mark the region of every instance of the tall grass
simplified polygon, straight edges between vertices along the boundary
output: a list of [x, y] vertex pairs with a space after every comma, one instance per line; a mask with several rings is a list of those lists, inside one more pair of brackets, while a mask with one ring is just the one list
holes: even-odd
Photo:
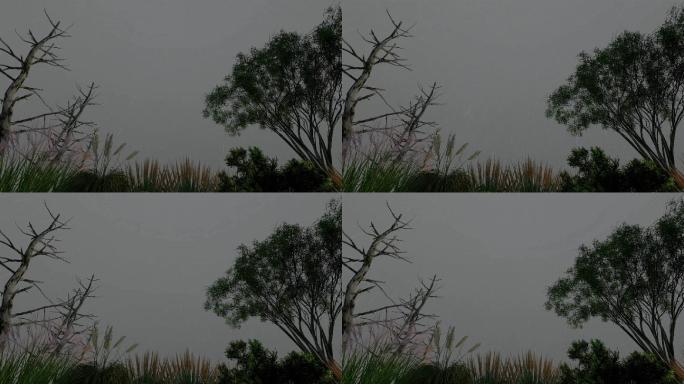
[[359, 154], [346, 164], [343, 170], [343, 191], [348, 192], [416, 192], [449, 190], [450, 175], [460, 170], [465, 162], [473, 160], [479, 155], [479, 150], [465, 158], [465, 152], [468, 147], [468, 142], [456, 147], [456, 137], [450, 134], [444, 144], [440, 135], [434, 135], [427, 150], [418, 154], [408, 153], [398, 157], [389, 144], [385, 143], [376, 146], [376, 151], [369, 155]]
[[149, 353], [131, 358], [123, 366], [117, 362], [106, 366], [96, 367], [90, 364], [79, 364], [74, 358], [52, 356], [48, 354], [24, 353], [4, 353], [0, 355], [0, 384], [76, 384], [95, 383], [138, 384], [216, 384], [218, 380], [218, 372], [209, 360], [194, 356], [188, 352], [170, 359], [160, 359], [156, 353]]
[[23, 353], [11, 353], [5, 352], [0, 355], [0, 384], [68, 384], [67, 378], [68, 374], [75, 364], [66, 358], [31, 353], [27, 352]]
[[127, 365], [130, 376], [134, 378], [134, 382], [138, 383], [155, 384], [212, 384], [218, 382], [218, 370], [212, 366], [211, 362], [205, 358], [193, 356], [188, 350], [185, 353], [172, 359], [160, 359], [156, 353], [147, 353], [128, 360]]
[[554, 192], [559, 190], [560, 186], [560, 181], [559, 177], [552, 168], [530, 159], [508, 166], [503, 165], [500, 161], [493, 159], [489, 159], [485, 162], [469, 166], [466, 171], [466, 177], [462, 190], [469, 192]]
[[343, 371], [341, 384], [412, 384], [412, 374], [420, 365], [420, 360], [412, 355], [400, 355], [381, 352], [383, 351], [353, 351], [350, 355], [345, 357], [343, 364]]
[[409, 162], [396, 162], [381, 155], [371, 158], [351, 161], [343, 171], [344, 191], [349, 192], [556, 192], [560, 190], [561, 184], [560, 177], [551, 167], [530, 159], [510, 165], [504, 165], [499, 160], [490, 159], [485, 162], [454, 167], [451, 162], [445, 162], [437, 168], [424, 170]]
[[503, 358], [497, 353], [489, 353], [481, 355], [469, 360], [467, 365], [472, 375], [473, 383], [484, 384], [557, 384], [560, 380], [560, 372], [552, 361], [529, 352], [523, 356], [511, 358]]
[[[362, 352], [354, 352], [344, 363], [342, 384], [407, 384], [411, 383], [432, 384], [560, 384], [560, 371], [553, 362], [530, 352], [519, 357], [503, 358], [497, 353], [489, 353], [470, 358], [465, 361], [447, 359], [424, 363], [419, 358], [408, 355], [397, 355], [389, 353]], [[453, 337], [450, 342], [454, 345], [460, 344]]]
[[5, 155], [0, 157], [0, 192], [59, 192], [67, 190], [73, 176], [77, 173], [77, 169], [67, 164], [52, 164], [39, 156], [35, 156], [28, 158], [15, 156]]
[[370, 157], [355, 158], [350, 161], [345, 167], [342, 174], [344, 192], [398, 192], [408, 190], [413, 180], [420, 172], [420, 168], [416, 165], [410, 162], [397, 162], [388, 154], [376, 154]]
[[219, 182], [218, 175], [209, 168], [198, 163], [193, 163], [190, 159], [186, 159], [173, 165], [167, 166], [160, 165], [159, 161], [147, 159], [141, 163], [137, 163], [127, 168], [126, 174], [131, 192], [212, 192], [218, 189]]

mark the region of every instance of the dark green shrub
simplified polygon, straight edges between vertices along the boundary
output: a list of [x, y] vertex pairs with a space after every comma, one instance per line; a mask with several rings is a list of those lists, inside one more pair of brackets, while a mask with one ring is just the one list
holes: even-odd
[[420, 366], [409, 374], [409, 379], [407, 382], [413, 383], [436, 384], [473, 384], [474, 382], [470, 369], [463, 363], [458, 362], [451, 365], [445, 369], [433, 364], [425, 364]]
[[561, 365], [561, 384], [680, 384], [673, 372], [666, 366], [652, 355], [635, 352], [621, 361], [618, 352], [609, 350], [599, 339], [591, 341], [578, 341], [573, 343], [568, 352], [569, 359], [577, 361], [577, 367], [571, 367], [566, 364]]
[[328, 177], [310, 163], [293, 159], [287, 162], [285, 166], [279, 167], [276, 159], [265, 156], [259, 148], [255, 147], [247, 148], [233, 148], [225, 159], [228, 167], [234, 168], [233, 176], [223, 171], [219, 176], [220, 180], [220, 190], [226, 192], [319, 192], [330, 191], [331, 187]]
[[678, 191], [671, 177], [650, 161], [634, 159], [621, 168], [619, 160], [609, 157], [601, 148], [593, 147], [589, 149], [583, 148], [573, 149], [568, 159], [568, 165], [576, 170], [576, 174], [572, 175], [567, 172], [562, 172], [560, 176], [561, 180], [561, 189], [565, 192], [655, 192]]
[[234, 367], [230, 368], [225, 365], [219, 366], [219, 384], [330, 384], [335, 383], [328, 369], [311, 355], [291, 351], [284, 359], [278, 359], [277, 353], [269, 350], [256, 340], [249, 341], [232, 341], [226, 351], [226, 357], [234, 362]]
[[422, 171], [418, 173], [410, 179], [407, 190], [413, 192], [464, 192], [473, 190], [472, 182], [467, 171], [461, 169], [457, 169], [448, 174], [444, 174], [436, 171]]
[[81, 171], [72, 177], [67, 185], [66, 192], [128, 192], [130, 187], [127, 175], [123, 172], [118, 170], [113, 170], [104, 175], [99, 175], [92, 171]]
[[68, 382], [72, 384], [124, 384], [130, 381], [127, 368], [122, 363], [115, 363], [103, 368], [97, 366], [93, 364], [80, 364], [73, 368], [68, 374], [69, 379]]
[[629, 192], [650, 192], [654, 191], [665, 192], [674, 192], [679, 191], [673, 179], [662, 171], [654, 162], [635, 159], [628, 163], [622, 170], [626, 186], [631, 186]]

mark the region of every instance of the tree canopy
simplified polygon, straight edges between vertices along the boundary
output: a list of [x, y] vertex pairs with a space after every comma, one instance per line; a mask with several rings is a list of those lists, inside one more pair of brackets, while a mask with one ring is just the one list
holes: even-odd
[[255, 241], [250, 245], [242, 245], [237, 249], [238, 255], [232, 267], [208, 288], [205, 308], [226, 319], [229, 324], [236, 327], [249, 318], [256, 317], [276, 325], [303, 351], [314, 355], [329, 367], [334, 365], [333, 339], [337, 331], [336, 320], [340, 313], [342, 300], [340, 280], [342, 271], [341, 258], [341, 205], [333, 199], [324, 215], [309, 228], [294, 224], [281, 224], [265, 240]]
[[579, 63], [565, 84], [556, 89], [549, 98], [547, 106], [547, 116], [566, 126], [571, 134], [580, 135], [591, 127], [597, 125], [616, 132], [644, 158], [652, 160], [669, 173], [676, 169], [675, 141], [678, 127], [684, 117], [684, 8], [673, 8], [663, 25], [654, 32], [648, 35], [637, 32], [625, 32], [617, 36], [607, 47], [595, 49], [592, 53], [582, 52], [579, 56]]
[[618, 227], [604, 240], [581, 246], [573, 267], [548, 290], [547, 308], [566, 318], [571, 325], [579, 327], [593, 317], [616, 324], [646, 352], [652, 353], [667, 364], [675, 362], [675, 333], [678, 319], [684, 309], [684, 201], [670, 202], [667, 213], [650, 226], [646, 227], [624, 224]]
[[335, 130], [341, 115], [342, 107], [341, 91], [342, 87], [341, 54], [342, 18], [340, 6], [327, 10], [325, 20], [307, 35], [282, 31], [271, 38], [263, 48], [252, 48], [249, 53], [239, 53], [230, 75], [226, 76], [223, 83], [217, 86], [206, 96], [204, 114], [225, 127], [229, 134], [234, 135], [253, 125], [273, 131], [304, 160], [310, 161], [326, 173], [334, 172], [335, 153], [333, 153]]

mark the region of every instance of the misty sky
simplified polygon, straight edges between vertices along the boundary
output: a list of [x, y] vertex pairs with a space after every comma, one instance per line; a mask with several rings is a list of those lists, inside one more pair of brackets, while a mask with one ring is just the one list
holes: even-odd
[[[604, 238], [621, 222], [650, 224], [665, 212], [666, 203], [678, 195], [658, 194], [562, 194], [525, 195], [517, 194], [432, 194], [429, 199], [417, 194], [386, 195], [353, 194], [344, 196], [344, 229], [360, 244], [365, 244], [356, 224], [367, 225], [372, 219], [381, 231], [390, 221], [384, 202], [388, 201], [393, 210], [413, 219], [412, 230], [400, 233], [402, 249], [413, 264], [389, 260], [377, 261], [372, 270], [371, 278], [386, 282], [389, 293], [400, 297], [408, 294], [420, 278], [427, 279], [436, 273], [441, 280], [440, 298], [433, 300], [427, 312], [438, 314], [443, 326], [455, 325], [457, 335], [470, 337], [470, 343], [481, 342], [480, 352], [499, 351], [505, 355], [522, 353], [531, 350], [556, 360], [565, 359], [567, 349], [573, 340], [600, 338], [610, 347], [626, 353], [637, 349], [636, 345], [615, 326], [594, 320], [579, 330], [569, 327], [565, 320], [544, 309], [547, 287], [552, 284], [571, 266], [581, 244]], [[381, 296], [369, 296], [359, 306], [359, 310], [386, 303]], [[684, 340], [680, 334], [677, 343], [680, 353]], [[344, 255], [351, 251], [345, 247]]]
[[[223, 167], [223, 160], [230, 148], [237, 146], [260, 146], [266, 154], [285, 160], [295, 157], [294, 153], [271, 132], [251, 128], [237, 138], [229, 137], [221, 127], [202, 117], [205, 95], [228, 74], [238, 53], [248, 51], [252, 46], [262, 47], [270, 37], [282, 29], [292, 31], [307, 32], [321, 22], [325, 10], [332, 2], [317, 0], [280, 1], [276, 0], [199, 0], [190, 2], [185, 0], [3, 0], [0, 6], [0, 36], [12, 44], [18, 44], [14, 31], [25, 32], [30, 27], [39, 32], [47, 31], [42, 9], [66, 24], [73, 24], [70, 38], [61, 42], [63, 56], [71, 72], [42, 68], [32, 72], [29, 85], [45, 88], [45, 99], [51, 103], [64, 103], [75, 91], [75, 86], [96, 82], [100, 87], [97, 100], [101, 105], [89, 110], [86, 118], [97, 123], [103, 132], [113, 132], [118, 142], [126, 142], [131, 150], [140, 150], [139, 159], [149, 157], [169, 162], [189, 157], [217, 168]], [[3, 90], [7, 83], [4, 76], [0, 83]], [[17, 119], [27, 109], [18, 109]]]
[[[528, 156], [555, 166], [563, 166], [572, 147], [599, 145], [612, 155], [627, 159], [636, 158], [636, 153], [624, 143], [617, 134], [594, 129], [581, 138], [570, 136], [563, 127], [544, 116], [547, 96], [567, 78], [576, 67], [578, 52], [604, 46], [615, 36], [625, 30], [652, 31], [664, 21], [667, 11], [681, 1], [667, 0], [429, 0], [344, 0], [344, 37], [360, 47], [358, 32], [366, 33], [373, 27], [382, 37], [391, 27], [385, 11], [389, 10], [394, 18], [414, 26], [412, 39], [402, 41], [404, 58], [414, 71], [410, 72], [386, 67], [373, 73], [372, 85], [387, 89], [387, 98], [394, 103], [407, 103], [416, 92], [418, 85], [429, 85], [435, 81], [441, 84], [441, 106], [434, 107], [425, 118], [436, 121], [445, 133], [456, 133], [458, 142], [469, 142], [471, 150], [481, 150], [480, 160], [493, 156], [508, 162], [522, 160]], [[380, 111], [376, 105], [371, 110]]]
[[[84, 278], [94, 273], [100, 280], [97, 297], [88, 304], [87, 310], [97, 315], [102, 325], [113, 325], [115, 335], [126, 335], [128, 342], [139, 342], [138, 353], [150, 349], [168, 357], [187, 349], [217, 361], [224, 360], [223, 352], [231, 340], [257, 338], [266, 346], [284, 353], [296, 348], [275, 326], [255, 320], [247, 323], [240, 329], [232, 329], [219, 317], [203, 309], [205, 289], [226, 271], [234, 260], [236, 247], [268, 236], [277, 225], [284, 222], [309, 225], [322, 215], [331, 194], [291, 195], [239, 194], [227, 198], [217, 195], [182, 195], [140, 194], [136, 195], [48, 195], [44, 199], [52, 211], [73, 218], [70, 225], [72, 229], [61, 234], [62, 243], [58, 245], [71, 264], [36, 259], [27, 277], [45, 281], [44, 290], [54, 297], [61, 297], [72, 288], [76, 277]], [[6, 195], [0, 201], [0, 207], [4, 214], [0, 220], [0, 228], [13, 238], [17, 244], [23, 244], [14, 224], [24, 227], [30, 219], [37, 227], [46, 224], [47, 214], [39, 197], [25, 195]], [[29, 302], [17, 302], [17, 310], [26, 307]]]

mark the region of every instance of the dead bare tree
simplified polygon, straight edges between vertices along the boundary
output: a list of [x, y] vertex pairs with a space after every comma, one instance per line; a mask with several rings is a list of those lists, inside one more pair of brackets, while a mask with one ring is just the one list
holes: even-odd
[[[83, 312], [83, 305], [90, 299], [94, 297], [95, 284], [97, 281], [93, 274], [85, 281], [77, 280], [78, 287], [73, 289], [70, 295], [63, 301], [63, 305], [57, 307], [58, 313], [58, 322], [54, 323], [47, 322], [47, 332], [51, 339], [52, 353], [59, 354], [68, 349], [75, 346], [75, 340], [83, 336], [92, 329], [92, 323], [94, 319], [93, 314]], [[83, 324], [86, 320], [90, 324]]]
[[[385, 151], [389, 152], [394, 159], [399, 161], [412, 154], [423, 153], [429, 148], [438, 130], [435, 122], [424, 119], [426, 111], [436, 104], [438, 86], [436, 82], [427, 88], [420, 88], [418, 95], [406, 105], [394, 106], [384, 97], [384, 89], [368, 84], [374, 70], [381, 65], [410, 70], [400, 54], [401, 48], [399, 41], [411, 37], [411, 27], [405, 28], [402, 22], [397, 21], [387, 12], [388, 16], [393, 28], [385, 37], [378, 37], [373, 29], [367, 36], [362, 35], [361, 39], [370, 46], [370, 52], [366, 54], [358, 51], [344, 38], [342, 51], [349, 56], [351, 64], [343, 64], [342, 72], [353, 82], [346, 93], [342, 118], [343, 160], [346, 165], [350, 157], [350, 151], [370, 142], [379, 135]], [[357, 119], [356, 114], [359, 103], [377, 99], [388, 111]], [[371, 145], [371, 152], [378, 149], [376, 145]]]
[[[360, 230], [371, 239], [367, 248], [359, 245], [347, 233], [343, 233], [343, 244], [350, 248], [357, 256], [343, 256], [343, 265], [352, 275], [346, 285], [342, 311], [342, 349], [346, 352], [352, 348], [352, 338], [365, 329], [372, 333], [379, 328], [382, 332], [382, 336], [392, 353], [402, 353], [420, 344], [422, 337], [432, 332], [436, 324], [427, 321], [436, 318], [433, 314], [425, 313], [425, 306], [429, 300], [436, 297], [438, 278], [434, 276], [426, 281], [420, 281], [420, 285], [407, 297], [396, 299], [391, 297], [384, 288], [385, 282], [370, 278], [369, 274], [376, 259], [383, 257], [406, 262], [410, 262], [404, 255], [397, 244], [401, 241], [396, 233], [409, 229], [410, 222], [403, 219], [402, 215], [396, 213], [387, 205], [394, 222], [385, 229], [380, 231], [372, 221], [367, 229]], [[360, 296], [376, 290], [387, 300], [388, 304], [358, 311], [356, 306]]]
[[[68, 153], [83, 151], [83, 144], [92, 139], [94, 123], [82, 120], [85, 109], [93, 105], [96, 87], [93, 82], [85, 89], [79, 88], [76, 96], [64, 106], [51, 107], [42, 97], [40, 88], [26, 85], [30, 73], [36, 66], [45, 66], [68, 70], [58, 55], [60, 48], [57, 44], [59, 40], [70, 37], [67, 33], [67, 28], [62, 28], [60, 21], [54, 20], [45, 12], [50, 28], [49, 32], [40, 38], [30, 29], [26, 36], [19, 36], [20, 40], [29, 47], [25, 54], [18, 53], [6, 41], [0, 38], [0, 51], [10, 58], [10, 64], [0, 64], [0, 73], [10, 81], [0, 102], [0, 152], [4, 152], [8, 146], [21, 147], [20, 136], [28, 137], [23, 144], [29, 143], [29, 149], [35, 149], [38, 143], [42, 146], [46, 146], [49, 163], [55, 163], [63, 160]], [[47, 111], [16, 119], [14, 117], [15, 109], [18, 103], [28, 101], [32, 99], [39, 101]]]
[[[49, 297], [41, 287], [42, 282], [26, 276], [34, 260], [40, 258], [68, 262], [56, 247], [57, 242], [56, 233], [67, 229], [68, 220], [63, 220], [59, 214], [55, 214], [45, 205], [51, 222], [43, 229], [37, 229], [30, 221], [25, 229], [19, 229], [29, 240], [25, 247], [15, 244], [7, 234], [0, 229], [0, 244], [4, 245], [13, 255], [0, 257], [0, 266], [10, 274], [1, 293], [0, 314], [0, 350], [6, 347], [12, 333], [18, 328], [28, 326], [37, 326], [46, 330], [51, 340], [52, 352], [59, 353], [72, 342], [73, 338], [83, 333], [83, 320], [90, 319], [94, 316], [82, 313], [84, 303], [93, 296], [96, 280], [93, 275], [85, 282], [79, 280], [78, 285], [66, 298], [54, 299]], [[43, 298], [46, 304], [14, 312], [17, 295], [34, 292]]]

